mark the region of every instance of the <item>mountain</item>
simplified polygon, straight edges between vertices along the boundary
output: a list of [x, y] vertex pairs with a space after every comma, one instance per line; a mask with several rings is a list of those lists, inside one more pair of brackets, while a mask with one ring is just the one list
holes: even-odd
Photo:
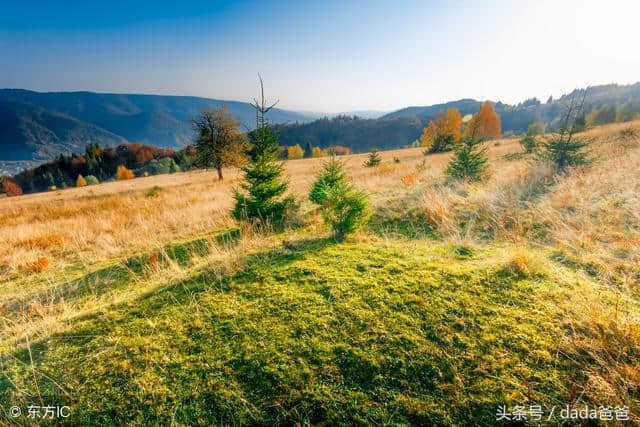
[[[44, 93], [18, 89], [1, 89], [0, 94], [0, 160], [47, 160], [61, 153], [84, 151], [86, 144], [94, 142], [103, 145], [113, 145], [125, 142], [137, 142], [164, 147], [179, 147], [191, 142], [193, 133], [188, 119], [206, 108], [217, 108], [223, 105], [247, 128], [251, 129], [255, 120], [255, 111], [249, 103], [193, 97], [173, 96], [117, 94], [103, 94], [88, 92], [60, 92]], [[307, 115], [280, 109], [272, 109], [267, 117], [274, 123], [280, 123], [311, 120]]]
[[[373, 148], [386, 149], [405, 147], [419, 138], [424, 127], [440, 113], [450, 108], [457, 108], [463, 116], [476, 113], [481, 105], [481, 101], [470, 99], [462, 99], [455, 101], [427, 106], [412, 106], [386, 114], [375, 120], [341, 116], [330, 119], [325, 118], [305, 123], [297, 123], [278, 126], [281, 144], [286, 145], [304, 144], [308, 143], [324, 148], [333, 145], [343, 145], [355, 152], [369, 151]], [[586, 90], [587, 94], [584, 107], [585, 116], [606, 110], [608, 114], [604, 120], [593, 120], [594, 124], [617, 120], [621, 121], [628, 120], [640, 113], [640, 82], [632, 85], [623, 85], [611, 84], [578, 89], [555, 100], [551, 99], [544, 103], [534, 97], [515, 105], [494, 102], [494, 106], [501, 119], [503, 133], [519, 134], [527, 131], [529, 124], [538, 121], [544, 122], [549, 129], [557, 129], [566, 106], [573, 97], [578, 102]]]
[[0, 99], [0, 160], [18, 161], [23, 160], [43, 160], [52, 158], [63, 152], [73, 151], [78, 152], [84, 151], [86, 141], [99, 141], [105, 145], [116, 145], [127, 141], [125, 139], [90, 123], [82, 121], [63, 113], [28, 104], [9, 102]]

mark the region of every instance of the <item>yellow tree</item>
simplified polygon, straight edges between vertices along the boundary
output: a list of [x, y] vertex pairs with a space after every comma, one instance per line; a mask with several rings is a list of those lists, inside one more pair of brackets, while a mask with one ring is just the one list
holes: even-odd
[[318, 157], [322, 157], [326, 156], [326, 152], [319, 147], [313, 147], [312, 153], [312, 157], [316, 158]]
[[288, 159], [298, 159], [303, 157], [304, 153], [304, 151], [299, 144], [296, 145], [287, 147], [287, 155]]
[[501, 135], [501, 120], [490, 101], [486, 101], [481, 106], [478, 112], [467, 124], [465, 128], [465, 136], [470, 136], [481, 139], [496, 138]]
[[424, 129], [421, 138], [421, 145], [426, 148], [431, 152], [445, 151], [452, 148], [452, 145], [458, 142], [461, 138], [462, 118], [458, 110], [454, 108], [450, 108], [445, 112], [441, 112], [435, 120], [430, 121], [429, 126]]

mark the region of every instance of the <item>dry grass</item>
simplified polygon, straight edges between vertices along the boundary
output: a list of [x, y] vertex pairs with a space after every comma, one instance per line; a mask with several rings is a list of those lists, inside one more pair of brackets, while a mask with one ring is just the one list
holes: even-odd
[[[574, 383], [577, 400], [583, 393], [594, 401], [630, 403], [629, 390], [640, 385], [637, 357], [640, 353], [640, 321], [637, 306], [640, 277], [640, 149], [637, 144], [621, 143], [620, 132], [630, 124], [615, 124], [590, 130], [582, 136], [593, 140], [593, 155], [599, 158], [594, 166], [558, 179], [547, 166], [525, 157], [508, 160], [505, 155], [522, 151], [517, 140], [512, 139], [486, 144], [494, 173], [488, 182], [442, 186], [442, 175], [450, 154], [422, 155], [422, 148], [381, 152], [382, 165], [376, 168], [361, 167], [367, 154], [344, 156], [345, 165], [355, 184], [370, 193], [375, 207], [381, 210], [412, 211], [420, 214], [411, 217], [435, 229], [446, 240], [480, 245], [497, 242], [517, 249], [505, 256], [507, 270], [522, 277], [537, 276], [538, 265], [526, 246], [537, 245], [536, 254], [547, 253], [555, 260], [620, 296], [617, 301], [601, 300], [584, 294], [585, 304], [576, 305], [574, 315], [566, 321], [566, 337], [560, 348], [572, 359], [585, 362], [584, 377]], [[232, 226], [228, 212], [232, 205], [232, 190], [240, 183], [238, 170], [228, 170], [224, 182], [217, 181], [215, 172], [199, 171], [113, 182], [94, 186], [0, 200], [0, 276], [14, 276], [0, 287], [0, 332], [5, 349], [15, 346], [24, 335], [36, 340], [64, 329], [66, 320], [101, 311], [108, 306], [135, 299], [138, 295], [157, 292], [161, 286], [189, 277], [195, 269], [215, 265], [217, 275], [240, 268], [247, 255], [283, 245], [277, 237], [244, 231], [237, 245], [222, 246], [211, 237], [211, 232]], [[304, 159], [285, 162], [292, 193], [303, 200], [323, 159]], [[165, 245], [200, 235], [209, 243], [207, 253], [185, 268], [167, 253]], [[112, 258], [126, 258], [133, 253], [144, 254], [144, 282], [118, 286], [136, 275], [129, 274], [127, 263]], [[65, 266], [79, 262], [87, 269], [76, 275]], [[146, 195], [153, 187], [161, 187], [152, 198]], [[74, 299], [69, 296], [83, 291], [84, 297]], [[312, 216], [310, 222], [319, 226], [319, 219]], [[417, 167], [426, 159], [426, 168]], [[58, 273], [55, 283], [49, 279]]]
[[[0, 200], [0, 262], [5, 272], [18, 271], [22, 274], [28, 273], [28, 267], [44, 256], [51, 260], [51, 268], [60, 269], [74, 262], [90, 263], [123, 254], [161, 246], [177, 239], [226, 227], [232, 224], [228, 213], [232, 206], [232, 191], [238, 186], [240, 175], [237, 169], [225, 171], [225, 181], [218, 183], [215, 172], [197, 171], [106, 183], [96, 186], [77, 188]], [[357, 185], [370, 193], [377, 200], [383, 200], [403, 192], [402, 178], [415, 173], [416, 165], [425, 159], [420, 148], [381, 152], [382, 164], [376, 168], [362, 168], [366, 154], [353, 155], [342, 157], [348, 171]], [[314, 176], [325, 159], [301, 159], [285, 162], [291, 192], [303, 201]], [[424, 172], [414, 175], [416, 179], [426, 182], [438, 180], [450, 154], [438, 154], [426, 158], [428, 166]], [[520, 150], [515, 140], [507, 140], [499, 147], [489, 148], [494, 158]], [[145, 197], [146, 193], [156, 186], [163, 189], [154, 197]], [[394, 163], [393, 157], [398, 157], [402, 163]]]

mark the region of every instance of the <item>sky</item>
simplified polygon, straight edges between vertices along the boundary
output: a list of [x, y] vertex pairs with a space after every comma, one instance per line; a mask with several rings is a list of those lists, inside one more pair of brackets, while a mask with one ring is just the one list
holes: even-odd
[[198, 96], [250, 102], [258, 92], [258, 72], [264, 77], [266, 97], [280, 100], [279, 108], [330, 113], [359, 110], [390, 111], [408, 106], [429, 105], [464, 98], [517, 103], [534, 96], [542, 100], [590, 85], [612, 83], [627, 84], [640, 81], [639, 25], [640, 1], [578, 1], [504, 1], [350, 0], [190, 1], [113, 0], [106, 2], [72, 0], [28, 1], [0, 0], [0, 87], [50, 91], [90, 91], [114, 93], [137, 93]]

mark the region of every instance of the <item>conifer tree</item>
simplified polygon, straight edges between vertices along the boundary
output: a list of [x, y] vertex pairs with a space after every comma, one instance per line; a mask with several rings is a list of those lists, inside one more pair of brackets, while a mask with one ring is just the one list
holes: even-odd
[[375, 167], [379, 165], [381, 161], [380, 155], [376, 149], [374, 149], [369, 155], [368, 159], [367, 160], [363, 165], [366, 167]]
[[488, 157], [484, 147], [482, 147], [482, 139], [476, 136], [479, 126], [476, 121], [468, 130], [469, 134], [463, 138], [454, 150], [454, 155], [450, 160], [445, 171], [446, 176], [451, 179], [458, 180], [479, 181], [487, 177], [489, 172], [488, 163]]
[[313, 148], [310, 141], [307, 141], [304, 148], [304, 158], [311, 158], [313, 155]]
[[247, 152], [248, 162], [243, 168], [245, 181], [241, 186], [244, 191], [236, 191], [234, 195], [236, 203], [231, 215], [237, 220], [251, 221], [281, 225], [295, 205], [292, 197], [283, 197], [289, 184], [282, 178], [283, 166], [278, 160], [279, 150], [279, 142], [278, 135], [268, 123], [265, 114], [275, 106], [277, 102], [269, 106], [265, 103], [263, 83], [260, 77], [261, 95], [261, 101], [254, 99], [254, 107], [256, 111], [256, 129], [249, 133], [250, 148]]

